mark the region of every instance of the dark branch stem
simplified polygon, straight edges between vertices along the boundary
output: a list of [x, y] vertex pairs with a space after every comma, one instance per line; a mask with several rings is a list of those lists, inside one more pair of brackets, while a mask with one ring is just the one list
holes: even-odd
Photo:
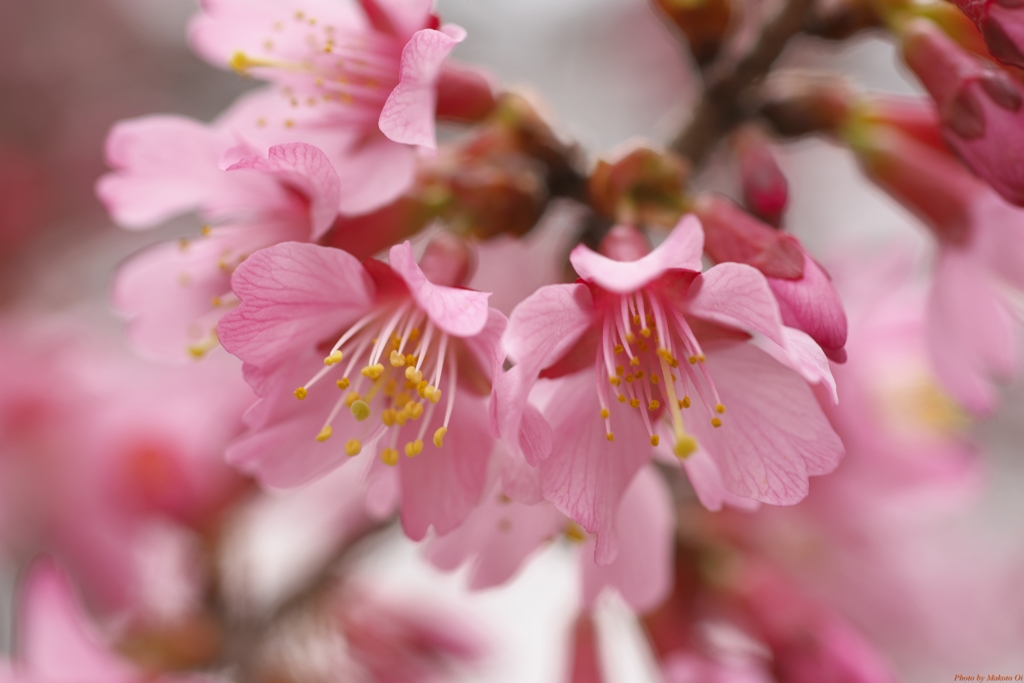
[[695, 168], [701, 165], [720, 140], [742, 121], [743, 113], [739, 104], [740, 96], [747, 87], [766, 75], [791, 38], [803, 29], [807, 14], [814, 0], [787, 0], [780, 11], [763, 29], [753, 47], [737, 59], [730, 56], [719, 57], [706, 71], [704, 94], [694, 109], [690, 121], [671, 143], [671, 149], [689, 160]]

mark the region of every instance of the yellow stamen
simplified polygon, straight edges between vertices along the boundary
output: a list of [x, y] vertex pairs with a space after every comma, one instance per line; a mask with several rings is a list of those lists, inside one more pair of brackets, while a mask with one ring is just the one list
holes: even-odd
[[400, 367], [405, 366], [405, 356], [396, 350], [392, 350], [390, 356], [389, 360], [392, 367]]
[[406, 379], [413, 383], [417, 384], [423, 380], [423, 373], [411, 366], [406, 367], [405, 375]]
[[422, 416], [424, 409], [423, 402], [411, 402], [406, 405], [405, 410], [409, 417], [414, 420], [418, 419]]
[[621, 382], [621, 380], [616, 376], [610, 376], [609, 379], [610, 384], [614, 386], [619, 386]]
[[630, 407], [635, 408], [639, 408], [640, 404], [640, 400], [636, 398], [634, 398], [629, 400], [629, 403]]
[[688, 396], [684, 396], [684, 398], [680, 400], [680, 407], [685, 409], [690, 407], [691, 403], [690, 399]]
[[635, 356], [629, 360], [631, 361], [629, 362], [631, 366], [637, 366], [640, 364], [640, 360], [638, 356]]
[[715, 417], [711, 419], [711, 423], [713, 427], [717, 428], [721, 427], [723, 423], [721, 419], [717, 417]]
[[360, 441], [356, 439], [351, 439], [346, 442], [345, 449], [347, 455], [351, 457], [358, 455], [361, 451], [362, 446]]
[[385, 448], [380, 455], [383, 463], [392, 467], [396, 465], [398, 461], [399, 455], [398, 451], [393, 448]]
[[643, 337], [648, 338], [650, 338], [651, 334], [651, 330], [645, 327], [641, 329], [640, 333]]
[[600, 412], [601, 418], [604, 419], [608, 419], [610, 415], [610, 411], [606, 408], [602, 408]]
[[396, 423], [397, 417], [397, 411], [389, 408], [382, 411], [381, 416], [382, 421], [387, 427], [391, 427]]
[[617, 355], [618, 354], [624, 353], [624, 347], [620, 344], [616, 345], [613, 349], [613, 353]]
[[346, 377], [341, 379], [337, 380], [336, 385], [341, 390], [347, 389], [350, 385], [350, 380]]
[[624, 394], [618, 394], [617, 397], [619, 402], [622, 403], [626, 403], [627, 400]]
[[333, 350], [326, 358], [325, 356], [324, 362], [326, 366], [331, 366], [340, 362], [343, 358], [343, 353], [339, 350]]
[[325, 425], [316, 437], [317, 442], [324, 442], [329, 439], [332, 434], [332, 427], [329, 425]]
[[650, 438], [650, 444], [653, 448], [654, 447], [658, 446], [660, 442], [660, 439], [658, 435], [652, 435]]
[[384, 366], [380, 363], [373, 365], [364, 367], [361, 371], [361, 374], [373, 380], [377, 380], [384, 371]]
[[202, 236], [207, 237], [211, 235], [213, 231], [212, 230], [211, 226], [207, 225], [203, 225], [205, 226], [202, 226], [201, 231]]
[[433, 438], [433, 443], [437, 448], [441, 448], [443, 444], [443, 440], [448, 430], [447, 427], [442, 426], [435, 431]]
[[677, 440], [673, 448], [673, 452], [679, 459], [685, 459], [694, 453], [698, 447], [697, 441], [691, 436], [684, 434]]
[[607, 440], [610, 442], [614, 442], [615, 437], [613, 433], [609, 431], [606, 435]]
[[365, 401], [360, 399], [353, 402], [350, 407], [350, 411], [357, 421], [365, 421], [370, 415], [371, 411], [369, 405]]
[[649, 411], [653, 411], [657, 410], [660, 406], [660, 403], [656, 400], [651, 400], [649, 403], [648, 407]]
[[358, 392], [352, 391], [345, 397], [344, 402], [345, 406], [350, 408], [356, 401], [360, 400], [360, 396]]
[[719, 403], [715, 406], [715, 411], [720, 414], [723, 414], [725, 411], [725, 407], [723, 404]]
[[413, 441], [406, 444], [404, 449], [407, 456], [410, 457], [414, 457], [422, 452], [423, 444], [421, 440], [417, 439]]
[[307, 397], [308, 393], [307, 389], [304, 387], [299, 387], [293, 392], [295, 397], [300, 400], [304, 400]]
[[617, 376], [621, 377], [625, 374], [625, 370], [623, 366], [616, 366], [615, 370]]

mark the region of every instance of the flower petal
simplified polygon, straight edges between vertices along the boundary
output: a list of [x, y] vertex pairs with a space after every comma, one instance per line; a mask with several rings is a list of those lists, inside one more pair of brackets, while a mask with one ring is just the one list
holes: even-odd
[[400, 72], [400, 81], [388, 98], [380, 114], [379, 123], [380, 130], [390, 139], [403, 144], [416, 145], [430, 149], [436, 149], [435, 125], [437, 92], [436, 85], [444, 62], [455, 46], [465, 38], [465, 31], [458, 27], [446, 26], [444, 31], [429, 29], [418, 30], [403, 48]]
[[827, 474], [836, 468], [844, 453], [843, 445], [829, 424], [811, 390], [801, 377], [749, 343], [729, 343], [706, 347], [707, 366], [727, 410], [721, 417], [724, 424], [719, 428], [711, 428], [711, 416], [702, 401], [696, 401], [687, 414], [687, 426], [696, 436], [699, 443], [715, 460], [722, 473], [725, 486], [736, 495], [776, 505], [793, 505], [808, 494], [808, 476]]
[[403, 279], [416, 303], [425, 311], [432, 322], [443, 331], [456, 337], [470, 337], [480, 333], [487, 323], [489, 315], [487, 301], [489, 294], [451, 287], [436, 285], [428, 280], [416, 262], [410, 243], [406, 241], [391, 248], [389, 260], [392, 269]]
[[240, 265], [232, 277], [232, 289], [241, 300], [241, 304], [225, 316], [217, 326], [222, 346], [248, 364], [268, 370], [296, 351], [313, 346], [354, 322], [372, 306], [373, 288], [370, 278], [355, 258], [340, 250], [310, 244], [287, 242], [256, 252]]
[[684, 216], [665, 240], [647, 255], [635, 261], [615, 261], [595, 252], [583, 245], [576, 246], [570, 254], [570, 261], [581, 278], [611, 292], [622, 294], [634, 292], [672, 270], [700, 272], [703, 246], [703, 233], [699, 220], [693, 215]]
[[724, 263], [715, 266], [695, 278], [687, 294], [686, 309], [689, 314], [751, 333], [758, 332], [779, 345], [784, 345], [781, 317], [778, 304], [764, 275], [751, 266], [738, 263]]

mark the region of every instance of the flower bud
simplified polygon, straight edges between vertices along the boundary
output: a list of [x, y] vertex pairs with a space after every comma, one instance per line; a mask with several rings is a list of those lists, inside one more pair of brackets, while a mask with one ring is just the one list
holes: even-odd
[[873, 97], [864, 101], [857, 109], [854, 116], [857, 124], [867, 126], [881, 125], [896, 129], [902, 133], [938, 151], [949, 154], [950, 151], [943, 138], [938, 113], [933, 103], [926, 98], [887, 95]]
[[847, 321], [840, 299], [826, 272], [810, 257], [796, 238], [759, 221], [724, 197], [705, 194], [696, 200], [692, 210], [702, 221], [705, 237], [705, 253], [716, 262], [736, 262], [751, 265], [764, 274], [778, 302], [783, 323], [802, 330], [816, 341], [828, 357], [842, 363], [846, 357], [844, 349], [847, 335]]
[[977, 27], [991, 56], [1003, 63], [1013, 66], [1024, 68], [1024, 5], [1018, 0], [954, 0], [956, 4]]
[[733, 138], [733, 145], [737, 158], [745, 205], [748, 210], [774, 227], [778, 227], [788, 200], [788, 185], [771, 149], [768, 137], [757, 128], [749, 126], [740, 130]]
[[496, 102], [491, 83], [487, 76], [480, 71], [468, 67], [445, 64], [437, 84], [437, 105], [436, 110], [438, 119], [475, 123], [483, 120], [495, 110]]
[[734, 8], [730, 0], [652, 0], [658, 9], [684, 34], [689, 44], [690, 50], [698, 64], [703, 64], [717, 55], [728, 36], [733, 17]]
[[792, 71], [779, 74], [769, 79], [761, 91], [760, 113], [769, 121], [777, 132], [784, 136], [798, 136], [821, 132], [835, 132], [845, 124], [856, 101], [853, 90], [844, 79], [831, 75]]
[[420, 231], [436, 216], [436, 209], [422, 197], [418, 187], [393, 202], [371, 213], [358, 216], [339, 216], [329, 231], [321, 241], [324, 245], [343, 249], [358, 259], [363, 260]]
[[468, 244], [460, 237], [449, 232], [439, 232], [430, 242], [420, 260], [420, 268], [429, 281], [435, 284], [452, 287], [458, 287], [469, 281], [475, 266], [473, 254]]
[[587, 184], [592, 204], [604, 215], [614, 221], [639, 225], [652, 223], [670, 227], [675, 225], [684, 209], [684, 193], [689, 175], [689, 167], [686, 161], [672, 153], [657, 151], [648, 147], [635, 147], [613, 161], [599, 160]]
[[945, 140], [968, 166], [1011, 203], [1024, 205], [1024, 166], [1019, 162], [1024, 156], [1024, 97], [1019, 85], [1003, 71], [985, 65], [962, 49], [930, 22], [916, 19], [906, 26], [903, 37], [903, 52], [905, 60], [937, 103]]

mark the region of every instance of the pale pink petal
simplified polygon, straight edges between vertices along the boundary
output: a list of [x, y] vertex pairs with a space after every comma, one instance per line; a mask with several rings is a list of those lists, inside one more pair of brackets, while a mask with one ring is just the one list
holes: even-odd
[[392, 269], [403, 279], [416, 303], [426, 312], [429, 318], [437, 327], [451, 335], [459, 337], [468, 337], [481, 333], [488, 321], [488, 312], [487, 299], [489, 294], [451, 287], [436, 285], [428, 280], [416, 262], [410, 243], [406, 241], [391, 248], [389, 261]]
[[950, 247], [940, 251], [928, 304], [927, 340], [937, 376], [949, 392], [969, 410], [987, 413], [997, 401], [992, 379], [1008, 380], [1016, 373], [1018, 364], [1017, 351], [1018, 345], [1016, 329], [1012, 315], [997, 285], [986, 270], [971, 254]]
[[[663, 447], [656, 450], [656, 457], [663, 465], [683, 470], [700, 503], [709, 510], [718, 512], [726, 505], [737, 509], [753, 511], [760, 507], [760, 502], [735, 495], [725, 487], [719, 467], [706, 451], [700, 448], [685, 459], [680, 459]], [[667, 423], [663, 422], [660, 429], [662, 444], [671, 444], [673, 436], [671, 429]]]
[[18, 640], [19, 649], [23, 660], [33, 679], [41, 681], [77, 681], [92, 680], [112, 683], [139, 680], [140, 674], [101, 644], [96, 634], [90, 632], [84, 612], [79, 606], [66, 577], [48, 560], [36, 564], [28, 575], [24, 589]]
[[476, 335], [462, 339], [460, 343], [472, 356], [478, 366], [486, 372], [488, 380], [492, 381], [502, 374], [505, 360], [505, 349], [500, 341], [507, 327], [508, 322], [504, 315], [495, 309], [489, 309], [487, 322], [484, 328]]
[[778, 305], [765, 277], [753, 267], [738, 263], [724, 263], [715, 266], [695, 278], [690, 287], [685, 306], [689, 314], [751, 333], [757, 332], [779, 345], [784, 345], [781, 319]]
[[430, 20], [434, 2], [430, 0], [360, 0], [361, 7], [376, 30], [407, 40], [417, 31], [427, 27]]
[[827, 474], [834, 470], [844, 454], [843, 445], [829, 424], [811, 390], [801, 377], [752, 345], [743, 343], [728, 343], [705, 347], [708, 369], [727, 411], [720, 417], [724, 425], [716, 429], [710, 425], [711, 416], [701, 401], [695, 401], [685, 415], [687, 428], [694, 433], [701, 447], [711, 455], [720, 469], [726, 487], [736, 495], [776, 505], [793, 505], [808, 494], [808, 476]]
[[616, 528], [619, 540], [619, 552], [614, 562], [603, 567], [593, 562], [593, 542], [589, 542], [581, 558], [584, 608], [591, 609], [604, 586], [614, 587], [631, 607], [642, 613], [657, 607], [667, 596], [672, 586], [674, 547], [674, 513], [671, 494], [657, 470], [647, 466], [638, 473], [624, 494], [616, 517]]
[[426, 551], [427, 558], [440, 569], [451, 571], [466, 563], [470, 562], [469, 587], [476, 590], [498, 586], [511, 579], [525, 560], [555, 535], [566, 522], [565, 517], [546, 501], [536, 505], [527, 505], [504, 498], [496, 492], [484, 501], [461, 526], [450, 533], [430, 541]]
[[106, 159], [113, 170], [97, 182], [97, 193], [115, 221], [123, 227], [136, 229], [150, 227], [178, 214], [197, 208], [220, 191], [223, 184], [223, 176], [218, 167], [219, 158], [231, 143], [230, 139], [197, 121], [183, 117], [162, 115], [143, 117], [119, 122], [111, 129], [106, 142]]
[[[456, 390], [455, 403], [449, 427], [440, 449], [430, 441], [443, 421], [443, 411], [437, 410], [424, 435], [423, 452], [412, 458], [400, 453], [399, 471], [402, 493], [402, 524], [407, 535], [414, 540], [421, 540], [432, 525], [438, 535], [448, 533], [462, 523], [479, 503], [483, 495], [494, 439], [488, 430], [486, 401], [461, 390]], [[413, 422], [402, 429], [399, 449], [416, 435], [422, 426], [417, 422]]]
[[248, 364], [269, 368], [296, 351], [312, 346], [343, 330], [369, 311], [372, 304], [373, 286], [367, 273], [354, 257], [340, 250], [310, 244], [287, 242], [257, 252], [245, 260], [236, 270], [232, 278], [232, 289], [241, 300], [240, 304], [223, 318], [217, 326], [222, 346]]
[[700, 272], [703, 247], [703, 232], [699, 221], [694, 215], [687, 215], [681, 220], [664, 241], [647, 255], [635, 261], [615, 261], [593, 251], [583, 245], [576, 246], [570, 254], [570, 261], [581, 278], [611, 292], [622, 294], [634, 292], [673, 270]]
[[826, 389], [833, 404], [839, 403], [836, 383], [830, 365], [821, 348], [807, 333], [795, 328], [783, 327], [784, 344], [780, 346], [763, 338], [753, 338], [752, 343], [757, 346], [777, 360], [800, 374], [808, 383], [820, 385]]
[[804, 251], [803, 277], [799, 279], [791, 280], [773, 277], [766, 279], [777, 300], [783, 323], [788, 326], [800, 329], [807, 333], [826, 351], [840, 350], [845, 346], [847, 335], [847, 321], [845, 312], [837, 291], [825, 271]]
[[601, 417], [594, 376], [589, 373], [580, 373], [556, 381], [557, 388], [546, 413], [554, 435], [551, 455], [540, 464], [544, 496], [557, 508], [589, 531], [598, 535], [595, 557], [597, 565], [607, 565], [615, 559], [618, 551], [618, 541], [615, 526], [616, 513], [622, 496], [637, 471], [650, 459], [652, 452], [647, 432], [637, 412], [613, 400], [610, 405], [612, 427], [615, 437], [614, 441], [607, 440], [605, 424]]
[[271, 147], [266, 158], [259, 156], [250, 156], [235, 163], [227, 170], [251, 169], [271, 175], [280, 182], [301, 192], [309, 202], [309, 212], [312, 240], [321, 237], [330, 227], [337, 216], [340, 197], [340, 181], [332, 164], [320, 149], [306, 143], [289, 143]]
[[408, 145], [416, 145], [430, 149], [436, 149], [435, 124], [437, 91], [436, 86], [444, 62], [455, 46], [465, 38], [465, 31], [458, 27], [446, 26], [444, 31], [425, 29], [416, 32], [403, 49], [399, 83], [391, 93], [380, 114], [379, 123], [380, 130], [391, 140]]
[[358, 215], [365, 214], [391, 203], [411, 187], [415, 179], [417, 164], [417, 155], [415, 149], [392, 141], [378, 133], [370, 136], [359, 144], [345, 149], [340, 159], [335, 159], [335, 165], [341, 181], [341, 192], [339, 210], [346, 215]]

